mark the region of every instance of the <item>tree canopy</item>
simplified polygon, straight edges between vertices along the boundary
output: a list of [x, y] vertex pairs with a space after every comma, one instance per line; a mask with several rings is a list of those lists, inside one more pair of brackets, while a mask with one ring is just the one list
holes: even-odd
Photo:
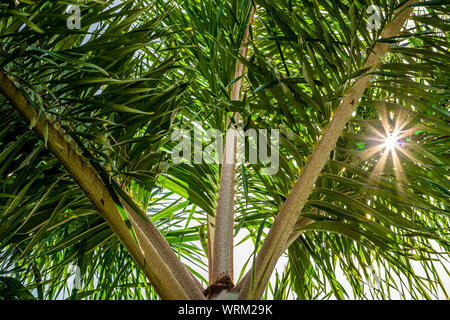
[[[244, 270], [235, 270], [231, 277], [240, 298], [308, 299], [387, 298], [397, 297], [419, 299], [448, 298], [450, 237], [449, 184], [450, 10], [447, 1], [354, 0], [254, 0], [197, 0], [59, 1], [29, 0], [0, 3], [0, 299], [175, 299], [198, 299], [218, 278], [212, 277], [213, 251], [223, 247], [215, 238], [219, 193], [231, 198], [231, 233], [252, 244]], [[179, 142], [173, 138], [178, 129], [190, 133], [215, 129], [223, 134], [230, 128], [279, 131], [278, 171], [267, 175], [267, 165], [247, 161], [232, 168], [231, 193], [221, 190], [226, 177], [224, 164], [190, 161], [175, 162], [172, 156]], [[68, 28], [69, 4], [80, 6], [81, 28]], [[211, 139], [193, 136], [192, 155], [211, 144]], [[272, 271], [281, 254], [289, 259], [282, 273]], [[379, 26], [370, 27], [374, 22], [370, 12], [380, 12]], [[76, 268], [80, 283], [69, 282]]]

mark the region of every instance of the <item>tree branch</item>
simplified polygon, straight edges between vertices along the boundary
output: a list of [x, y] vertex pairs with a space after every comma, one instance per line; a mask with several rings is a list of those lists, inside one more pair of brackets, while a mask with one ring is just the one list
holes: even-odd
[[[355, 107], [359, 102], [372, 77], [371, 73], [378, 69], [384, 56], [388, 52], [390, 45], [385, 42], [377, 42], [369, 56], [363, 68], [369, 68], [365, 74], [359, 77], [345, 95], [329, 126], [324, 133], [319, 143], [308, 160], [299, 177], [274, 222], [256, 258], [254, 275], [243, 278], [242, 288], [239, 295], [239, 299], [260, 299], [263, 294], [278, 259], [282, 254], [304, 205], [332, 149], [348, 122]], [[410, 6], [419, 0], [410, 0], [399, 9], [399, 13], [385, 28], [381, 34], [381, 38], [389, 38], [397, 36], [413, 10]]]
[[203, 294], [198, 285], [193, 279], [184, 265], [179, 260], [167, 242], [152, 223], [148, 220], [144, 221], [142, 217], [127, 205], [124, 205], [132, 226], [136, 233], [139, 243], [136, 242], [126, 224], [118, 211], [114, 200], [99, 174], [84, 156], [79, 154], [72, 146], [64, 136], [63, 132], [55, 127], [49, 119], [44, 119], [33, 107], [23, 94], [14, 84], [3, 71], [0, 71], [0, 92], [9, 100], [11, 104], [25, 119], [29, 123], [33, 125], [33, 129], [42, 140], [47, 135], [47, 147], [54, 154], [80, 187], [127, 249], [130, 254], [146, 275], [152, 285], [163, 299], [204, 299]]

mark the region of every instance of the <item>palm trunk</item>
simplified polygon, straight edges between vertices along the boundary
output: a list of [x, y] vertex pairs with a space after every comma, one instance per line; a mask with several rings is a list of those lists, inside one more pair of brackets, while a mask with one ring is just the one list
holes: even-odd
[[[234, 225], [235, 180], [237, 141], [237, 132], [235, 127], [231, 127], [227, 132], [226, 136], [219, 190], [217, 212], [215, 220], [214, 241], [212, 257], [213, 257], [212, 266], [210, 277], [211, 284], [218, 282], [224, 282], [232, 285], [233, 279], [233, 247]], [[241, 62], [237, 62], [236, 69], [234, 77], [240, 79], [233, 84], [231, 94], [233, 102], [240, 100], [240, 93], [243, 81], [242, 77], [245, 67]], [[241, 45], [240, 54], [244, 59], [247, 54], [248, 48], [247, 44], [249, 36], [249, 29], [253, 21], [256, 7], [252, 6], [249, 18]], [[239, 113], [235, 114], [235, 124], [239, 124]]]
[[[372, 77], [370, 74], [379, 68], [383, 56], [388, 52], [390, 45], [385, 42], [377, 42], [369, 56], [363, 68], [369, 68], [365, 74], [359, 77], [345, 95], [329, 126], [325, 131], [319, 143], [307, 162], [291, 192], [281, 209], [270, 230], [256, 258], [255, 269], [251, 271], [253, 276], [246, 276], [241, 284], [240, 299], [260, 299], [263, 294], [278, 259], [285, 249], [301, 211], [324, 165], [328, 159], [331, 151], [345, 127], [346, 123], [350, 120], [353, 111], [360, 100]], [[385, 28], [381, 34], [381, 38], [389, 38], [397, 36], [414, 9], [408, 6], [418, 2], [418, 0], [411, 0], [401, 7], [398, 14]]]

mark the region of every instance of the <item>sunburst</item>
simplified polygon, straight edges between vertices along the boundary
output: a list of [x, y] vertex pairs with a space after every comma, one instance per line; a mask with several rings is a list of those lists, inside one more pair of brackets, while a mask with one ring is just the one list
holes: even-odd
[[395, 185], [400, 192], [403, 191], [402, 186], [407, 184], [407, 178], [402, 166], [402, 162], [399, 155], [402, 154], [411, 160], [417, 160], [407, 149], [406, 139], [414, 133], [415, 128], [408, 127], [409, 120], [401, 108], [399, 113], [387, 113], [386, 108], [380, 108], [379, 111], [382, 128], [378, 129], [366, 122], [369, 131], [374, 135], [368, 139], [374, 141], [373, 146], [367, 149], [361, 157], [361, 161], [366, 161], [379, 153], [380, 157], [372, 171], [370, 176], [369, 185], [377, 185], [380, 177], [382, 176], [389, 158], [392, 160], [392, 167], [396, 181]]

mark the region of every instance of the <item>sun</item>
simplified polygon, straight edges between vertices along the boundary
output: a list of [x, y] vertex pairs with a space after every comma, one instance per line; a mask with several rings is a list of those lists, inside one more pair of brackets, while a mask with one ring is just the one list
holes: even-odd
[[399, 136], [400, 132], [396, 130], [391, 134], [389, 134], [384, 138], [384, 142], [383, 146], [388, 150], [391, 151], [398, 146], [399, 146], [398, 139], [399, 141]]
[[386, 165], [390, 160], [392, 164], [391, 166], [396, 182], [396, 186], [400, 192], [403, 186], [408, 184], [407, 178], [402, 166], [402, 161], [401, 157], [415, 161], [417, 160], [408, 149], [408, 137], [414, 132], [415, 128], [409, 126], [409, 120], [402, 111], [396, 114], [392, 112], [388, 114], [385, 108], [381, 108], [380, 115], [381, 127], [376, 128], [367, 122], [366, 124], [372, 135], [369, 139], [373, 142], [371, 147], [364, 150], [360, 157], [360, 161], [364, 162], [374, 158], [379, 154], [379, 157], [371, 170], [371, 174], [367, 185], [377, 185], [379, 178], [385, 175]]

